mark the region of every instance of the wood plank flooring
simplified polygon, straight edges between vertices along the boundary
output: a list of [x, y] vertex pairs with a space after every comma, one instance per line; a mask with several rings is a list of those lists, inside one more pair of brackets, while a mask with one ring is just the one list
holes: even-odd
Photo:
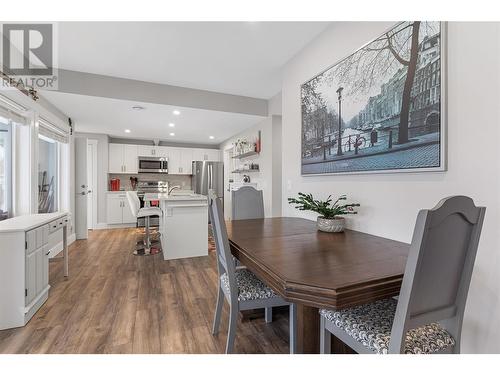
[[[211, 327], [215, 305], [217, 273], [214, 254], [204, 257], [170, 261], [164, 261], [162, 255], [143, 257], [132, 255], [133, 247], [138, 235], [136, 228], [91, 231], [89, 239], [78, 241], [70, 246], [70, 277], [66, 281], [63, 276], [62, 262], [50, 263], [50, 286], [49, 299], [25, 327], [0, 331], [0, 353], [224, 353], [227, 330], [228, 309], [225, 303], [218, 337], [211, 336]], [[288, 310], [275, 312], [273, 323], [266, 324], [262, 318], [239, 321], [234, 353], [288, 353]]]

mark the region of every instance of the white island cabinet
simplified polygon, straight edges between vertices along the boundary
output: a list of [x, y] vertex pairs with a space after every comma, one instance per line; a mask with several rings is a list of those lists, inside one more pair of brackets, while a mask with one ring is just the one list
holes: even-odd
[[164, 259], [167, 260], [203, 256], [208, 256], [208, 201], [206, 196], [195, 194], [179, 194], [173, 195], [152, 193], [150, 194], [145, 194], [144, 200], [149, 201], [156, 200], [160, 202], [160, 207], [162, 211], [160, 218], [159, 228]]
[[64, 268], [65, 276], [68, 276], [67, 235], [67, 229], [69, 220], [67, 212], [20, 216], [0, 222], [0, 330], [24, 326], [47, 299], [49, 290], [49, 261], [51, 248], [49, 236], [63, 229], [63, 240]]

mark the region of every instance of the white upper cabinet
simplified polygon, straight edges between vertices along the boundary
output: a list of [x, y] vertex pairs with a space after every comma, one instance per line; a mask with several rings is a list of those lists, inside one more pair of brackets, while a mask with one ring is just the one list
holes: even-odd
[[108, 170], [109, 173], [123, 173], [123, 145], [119, 144], [110, 143], [109, 146]]
[[180, 174], [191, 175], [192, 173], [193, 150], [194, 149], [186, 148], [181, 148], [181, 169]]
[[219, 150], [211, 149], [192, 149], [193, 151], [193, 161], [220, 161], [220, 152]]
[[169, 148], [168, 157], [168, 173], [171, 174], [180, 174], [181, 166], [181, 156], [180, 149], [178, 148]]
[[159, 157], [169, 158], [169, 152], [171, 148], [170, 147], [162, 146], [158, 146], [156, 149], [156, 156]]
[[139, 145], [138, 148], [138, 156], [151, 157], [158, 156], [156, 155], [157, 147], [153, 146], [151, 146]]
[[134, 174], [138, 173], [138, 157], [137, 150], [138, 146], [136, 145], [123, 145], [124, 147], [123, 151], [124, 153], [124, 158], [123, 156], [124, 164], [124, 172]]
[[208, 160], [211, 161], [221, 161], [221, 156], [220, 158], [221, 153], [220, 150], [214, 149], [209, 149], [207, 150], [208, 156]]
[[191, 164], [193, 160], [193, 149], [187, 148], [169, 148], [168, 157], [168, 174], [188, 175], [192, 175], [192, 169]]
[[162, 157], [168, 159], [168, 174], [192, 175], [192, 161], [221, 161], [220, 150], [214, 149], [185, 148], [177, 147], [135, 145], [109, 143], [109, 173], [122, 174], [133, 174], [138, 173], [138, 156], [151, 157]]
[[138, 156], [151, 157], [168, 157], [169, 151], [170, 148], [165, 146], [151, 146], [139, 145], [138, 148]]
[[110, 143], [109, 146], [108, 171], [110, 173], [117, 173], [115, 174], [124, 173], [133, 174], [138, 173], [138, 145], [118, 144]]

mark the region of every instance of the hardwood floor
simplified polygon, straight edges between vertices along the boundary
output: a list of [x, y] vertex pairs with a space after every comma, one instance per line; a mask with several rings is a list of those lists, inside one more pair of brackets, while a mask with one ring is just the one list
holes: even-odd
[[[162, 255], [143, 257], [131, 255], [137, 234], [135, 228], [92, 231], [88, 240], [75, 242], [70, 248], [70, 278], [64, 281], [62, 262], [50, 263], [50, 298], [25, 327], [0, 331], [0, 353], [224, 353], [227, 330], [228, 309], [225, 303], [221, 324], [221, 331], [217, 338], [210, 334], [215, 305], [217, 273], [214, 254], [207, 257], [168, 261], [164, 261]], [[273, 323], [266, 324], [262, 318], [239, 321], [234, 353], [288, 353], [288, 310], [275, 312]]]

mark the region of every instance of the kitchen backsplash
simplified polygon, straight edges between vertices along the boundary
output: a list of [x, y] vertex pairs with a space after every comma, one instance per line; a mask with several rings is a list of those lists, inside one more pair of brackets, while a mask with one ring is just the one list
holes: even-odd
[[191, 176], [187, 175], [170, 175], [150, 173], [143, 173], [139, 174], [108, 174], [108, 190], [110, 190], [109, 184], [109, 180], [113, 178], [120, 179], [120, 188], [123, 190], [131, 190], [130, 177], [137, 177], [139, 181], [167, 181], [170, 187], [175, 186], [179, 186], [183, 189], [191, 190]]

